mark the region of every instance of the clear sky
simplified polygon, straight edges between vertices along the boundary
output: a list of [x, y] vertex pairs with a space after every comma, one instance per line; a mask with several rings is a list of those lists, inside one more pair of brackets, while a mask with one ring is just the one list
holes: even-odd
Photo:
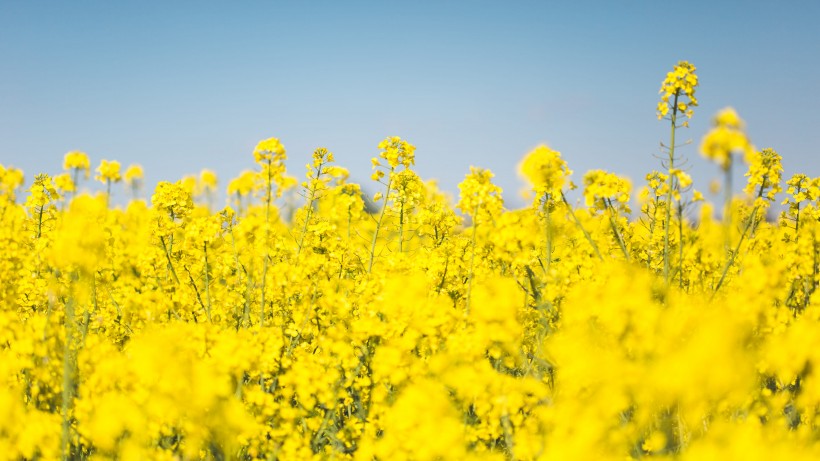
[[150, 188], [158, 180], [175, 180], [208, 167], [219, 174], [221, 187], [241, 171], [253, 167], [252, 147], [261, 139], [278, 136], [288, 150], [290, 172], [301, 177], [315, 147], [326, 146], [366, 189], [376, 191], [368, 177], [379, 140], [397, 134], [417, 146], [417, 170], [424, 179], [438, 178], [443, 188], [457, 194], [457, 186], [472, 165], [493, 169], [510, 207], [521, 205], [516, 165], [526, 152], [542, 142], [562, 152], [579, 182], [586, 169], [602, 168], [630, 177], [637, 190], [649, 170], [659, 169], [658, 144], [668, 138], [669, 125], [654, 116], [660, 82], [679, 59], [697, 65], [699, 103], [690, 127], [678, 138], [694, 140], [682, 150], [700, 187], [719, 177], [717, 168], [699, 156], [698, 145], [716, 111], [732, 105], [746, 121], [750, 137], [757, 148], [773, 147], [783, 156], [786, 172], [820, 176], [820, 1], [494, 1], [366, 2], [344, 1], [280, 2], [133, 2], [89, 1], [53, 2], [0, 0], [0, 163], [23, 168], [29, 181], [36, 172], [59, 173], [65, 151], [84, 150], [96, 165], [103, 158], [144, 165]]

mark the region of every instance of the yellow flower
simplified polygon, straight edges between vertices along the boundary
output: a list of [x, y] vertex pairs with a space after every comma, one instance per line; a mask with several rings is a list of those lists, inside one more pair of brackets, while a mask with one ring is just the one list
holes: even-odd
[[144, 174], [142, 166], [135, 164], [131, 164], [126, 170], [123, 176], [126, 183], [127, 184], [132, 187], [139, 183], [143, 178]]
[[180, 219], [184, 218], [189, 215], [193, 207], [193, 202], [190, 190], [185, 187], [181, 181], [173, 183], [163, 181], [158, 183], [154, 193], [151, 198], [151, 202], [155, 209], [162, 212], [162, 214], [175, 218]]
[[460, 197], [457, 208], [474, 219], [478, 219], [478, 215], [483, 211], [490, 216], [495, 216], [500, 212], [503, 206], [503, 200], [501, 196], [502, 189], [491, 182], [494, 175], [490, 170], [471, 166], [470, 172], [458, 186], [460, 191]]
[[65, 174], [58, 175], [53, 178], [54, 183], [57, 189], [61, 190], [65, 192], [73, 192], [76, 190], [76, 186], [70, 174], [64, 173]]
[[630, 212], [628, 204], [631, 190], [631, 184], [629, 180], [608, 172], [601, 170], [591, 170], [584, 175], [584, 183], [585, 187], [583, 192], [586, 206], [591, 207], [597, 210], [604, 210], [614, 207], [619, 210], [629, 213]]
[[13, 195], [15, 190], [24, 184], [24, 175], [22, 170], [11, 167], [5, 167], [0, 163], [0, 195], [7, 195], [13, 199]]
[[560, 195], [563, 188], [567, 183], [568, 179], [572, 172], [562, 158], [560, 152], [555, 151], [544, 145], [540, 145], [524, 157], [518, 168], [519, 174], [528, 180], [534, 189], [536, 202], [542, 201], [545, 194], [555, 197]]
[[199, 183], [200, 183], [204, 189], [210, 190], [214, 190], [217, 185], [217, 176], [212, 170], [204, 169], [200, 173]]
[[246, 170], [240, 174], [237, 178], [232, 179], [227, 186], [227, 193], [230, 195], [236, 195], [245, 196], [250, 194], [254, 187], [256, 175], [253, 171]]
[[657, 111], [658, 119], [666, 117], [671, 109], [676, 115], [679, 113], [691, 119], [693, 112], [691, 108], [699, 105], [695, 96], [696, 88], [698, 84], [698, 78], [695, 73], [696, 67], [685, 61], [680, 61], [666, 77], [663, 82], [660, 90], [661, 100], [657, 106]]
[[718, 113], [713, 120], [713, 129], [703, 137], [700, 149], [703, 156], [717, 163], [724, 170], [729, 169], [732, 163], [732, 154], [742, 154], [749, 161], [754, 152], [754, 148], [747, 137], [743, 129], [744, 124], [733, 108], [725, 108]]
[[103, 159], [96, 170], [97, 174], [94, 178], [104, 184], [110, 182], [115, 183], [120, 181], [122, 177], [120, 173], [121, 164], [117, 161], [110, 161]]
[[766, 148], [759, 152], [755, 152], [751, 155], [749, 169], [746, 175], [749, 179], [744, 191], [750, 195], [757, 193], [755, 199], [759, 199], [758, 205], [765, 206], [769, 203], [774, 201], [776, 194], [782, 190], [780, 183], [783, 171], [781, 163], [782, 158], [776, 151], [770, 148]]
[[86, 179], [90, 176], [90, 161], [88, 156], [86, 153], [79, 151], [71, 151], [65, 154], [63, 166], [65, 170], [75, 170], [84, 172]]
[[[394, 169], [401, 165], [408, 168], [416, 162], [414, 157], [415, 147], [397, 136], [393, 136], [385, 139], [379, 143], [378, 147], [381, 151], [379, 156], [386, 161], [390, 168]], [[371, 160], [374, 169], [379, 166], [378, 159], [375, 158]]]
[[276, 159], [284, 160], [286, 152], [284, 147], [278, 138], [269, 138], [259, 142], [256, 146], [253, 152], [256, 163], [262, 163], [266, 161], [270, 161]]

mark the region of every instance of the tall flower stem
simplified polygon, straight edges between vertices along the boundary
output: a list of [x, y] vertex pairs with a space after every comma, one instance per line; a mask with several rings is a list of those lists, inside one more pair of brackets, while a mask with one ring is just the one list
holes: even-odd
[[741, 246], [746, 236], [754, 221], [759, 206], [756, 206], [753, 210], [751, 215], [742, 232], [739, 240], [734, 250], [729, 255], [719, 280], [714, 289], [712, 297], [716, 294], [721, 287], [729, 271], [737, 257]]
[[209, 273], [210, 271], [208, 257], [207, 246], [207, 242], [203, 243], [204, 259], [204, 271], [205, 285], [207, 306], [207, 310], [206, 312], [208, 321], [211, 322], [211, 306], [210, 283], [210, 277]]
[[678, 220], [679, 242], [679, 253], [678, 268], [679, 288], [683, 290], [683, 261], [684, 247], [683, 224], [683, 212], [684, 204], [680, 201], [677, 203], [678, 207]]
[[65, 340], [63, 354], [62, 400], [61, 405], [62, 424], [61, 443], [61, 459], [66, 460], [71, 459], [70, 446], [71, 448], [71, 421], [70, 414], [73, 404], [75, 382], [74, 377], [75, 369], [73, 352], [74, 332], [74, 302], [73, 298], [69, 298], [65, 304], [65, 317], [64, 321], [65, 335]]
[[387, 203], [392, 184], [394, 168], [391, 168], [387, 185], [386, 193], [383, 198], [383, 205], [378, 219], [376, 223], [376, 227], [373, 234], [369, 258], [368, 273], [371, 273], [375, 257], [376, 247], [378, 237], [387, 208]]
[[730, 247], [731, 237], [731, 232], [732, 212], [731, 208], [732, 194], [732, 169], [731, 158], [726, 168], [724, 168], [725, 179], [724, 202], [723, 218], [725, 229], [725, 236], [726, 248]]
[[607, 199], [608, 210], [609, 218], [611, 229], [615, 237], [617, 242], [623, 253], [627, 262], [630, 261], [630, 257], [624, 241], [623, 237], [618, 229], [616, 221], [616, 212], [611, 200]]
[[672, 201], [674, 197], [673, 192], [675, 185], [675, 177], [672, 173], [674, 168], [676, 135], [678, 105], [679, 91], [675, 91], [672, 108], [670, 132], [670, 144], [668, 147], [669, 152], [668, 163], [668, 188], [666, 200], [666, 210], [664, 225], [664, 279], [667, 285], [669, 281], [670, 265], [670, 237], [669, 239], [671, 220], [671, 211]]
[[545, 275], [548, 275], [552, 258], [552, 232], [551, 225], [550, 204], [551, 194], [547, 193], [545, 196], [544, 201], [545, 231]]
[[604, 260], [597, 246], [591, 236], [588, 232], [584, 227], [576, 215], [572, 207], [567, 200], [562, 191], [561, 193], [562, 201], [566, 206], [576, 225], [583, 233], [585, 237], [592, 247], [599, 259]]
[[[268, 158], [266, 171], [267, 175], [266, 179], [265, 204], [265, 247], [269, 249], [270, 239], [270, 214], [272, 199], [272, 184], [271, 169], [272, 159]], [[265, 316], [266, 292], [267, 273], [270, 261], [270, 255], [266, 252], [263, 259], [263, 264], [260, 307], [260, 328], [264, 326]]]
[[[309, 192], [310, 194], [306, 206], [306, 215], [300, 239], [297, 246], [297, 257], [300, 255], [307, 232], [309, 223], [312, 216], [314, 201], [315, 203], [317, 192], [317, 186], [311, 185]], [[321, 175], [321, 170], [324, 163], [320, 163], [316, 169], [316, 175], [315, 179], [317, 183]]]
[[469, 317], [470, 310], [471, 292], [474, 273], [474, 266], [476, 249], [477, 233], [478, 221], [479, 205], [476, 205], [473, 216], [471, 243], [471, 255], [468, 279], [468, 284], [466, 296], [466, 303], [465, 314]]

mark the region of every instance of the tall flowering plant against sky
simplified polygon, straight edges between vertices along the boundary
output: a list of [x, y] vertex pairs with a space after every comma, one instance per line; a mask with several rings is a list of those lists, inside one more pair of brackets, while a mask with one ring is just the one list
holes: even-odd
[[[382, 204], [373, 234], [369, 253], [368, 272], [371, 272], [374, 264], [379, 233], [382, 227], [388, 207], [388, 203], [395, 186], [400, 165], [403, 171], [409, 171], [415, 163], [415, 146], [397, 136], [392, 136], [385, 139], [379, 143], [378, 148], [380, 152], [378, 157], [373, 157], [371, 161], [373, 172], [371, 179], [385, 185], [385, 193], [378, 192], [374, 195], [373, 200]], [[387, 182], [383, 181], [386, 176]]]
[[470, 172], [459, 185], [460, 196], [457, 208], [472, 219], [471, 251], [466, 299], [466, 312], [469, 316], [471, 291], [474, 275], [478, 224], [484, 225], [488, 224], [501, 213], [503, 206], [502, 189], [496, 185], [492, 183], [493, 173], [489, 170], [471, 166]]
[[525, 191], [525, 196], [533, 196], [533, 208], [543, 217], [545, 238], [543, 270], [548, 273], [552, 257], [552, 240], [553, 226], [551, 222], [551, 215], [557, 203], [560, 203], [563, 195], [563, 188], [570, 185], [569, 178], [572, 173], [566, 161], [561, 158], [561, 154], [545, 145], [540, 145], [526, 155], [518, 167], [519, 175], [525, 178], [532, 188]]
[[716, 114], [712, 121], [713, 127], [704, 137], [700, 146], [701, 154], [706, 158], [718, 164], [724, 175], [725, 180], [724, 189], [724, 214], [728, 226], [731, 215], [732, 179], [732, 168], [735, 156], [742, 155], [745, 162], [750, 163], [755, 152], [754, 148], [746, 134], [744, 122], [733, 108], [727, 107]]
[[[667, 177], [668, 185], [666, 200], [666, 212], [664, 222], [664, 278], [668, 283], [670, 270], [670, 242], [669, 235], [671, 223], [671, 215], [672, 201], [675, 196], [675, 192], [681, 188], [674, 171], [679, 168], [680, 160], [676, 155], [676, 129], [683, 127], [688, 127], [690, 120], [694, 113], [693, 109], [698, 103], [695, 94], [698, 83], [695, 66], [686, 61], [680, 61], [666, 76], [660, 88], [661, 99], [657, 106], [657, 115], [659, 120], [666, 119], [670, 122], [670, 139], [668, 145], [661, 145], [662, 150], [667, 152], [667, 156], [663, 161], [664, 165], [669, 172]], [[681, 204], [678, 198], [676, 203]]]

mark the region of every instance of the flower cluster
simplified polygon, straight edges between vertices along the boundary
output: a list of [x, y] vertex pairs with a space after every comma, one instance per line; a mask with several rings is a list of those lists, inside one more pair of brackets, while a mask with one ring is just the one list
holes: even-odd
[[519, 174], [527, 180], [532, 186], [537, 204], [548, 199], [547, 197], [553, 198], [561, 195], [563, 188], [567, 186], [572, 172], [568, 167], [566, 161], [561, 158], [560, 152], [555, 151], [544, 145], [540, 145], [526, 155], [519, 165]]
[[608, 172], [601, 170], [591, 170], [584, 175], [583, 181], [585, 186], [583, 193], [586, 206], [599, 210], [603, 210], [615, 207], [622, 211], [629, 213], [629, 201], [631, 189], [631, 184], [629, 180]]
[[695, 97], [695, 92], [698, 85], [698, 78], [695, 72], [695, 66], [686, 61], [680, 61], [667, 75], [662, 84], [660, 89], [661, 99], [657, 106], [657, 110], [658, 120], [669, 115], [670, 109], [675, 113], [683, 114], [686, 118], [691, 119], [693, 112], [692, 108], [698, 105], [698, 101]]
[[114, 182], [114, 183], [119, 182], [122, 178], [120, 170], [121, 170], [121, 164], [117, 161], [102, 160], [96, 171], [97, 173], [95, 179], [103, 183]]
[[744, 124], [733, 108], [724, 108], [713, 118], [713, 129], [703, 138], [700, 149], [703, 156], [716, 163], [725, 171], [731, 168], [733, 155], [742, 154], [747, 162], [751, 159], [755, 151], [744, 130]]

